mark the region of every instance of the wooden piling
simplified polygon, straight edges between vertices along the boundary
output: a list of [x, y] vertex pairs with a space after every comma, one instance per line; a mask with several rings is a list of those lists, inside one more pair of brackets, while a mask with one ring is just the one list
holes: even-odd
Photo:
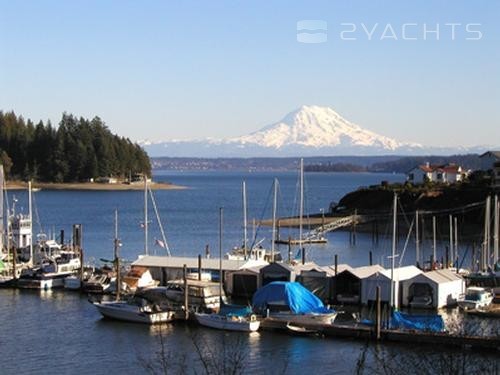
[[200, 253], [198, 256], [198, 280], [202, 281], [202, 258]]
[[337, 275], [338, 271], [338, 256], [339, 255], [335, 254], [334, 259], [334, 268], [335, 276]]
[[291, 240], [291, 236], [289, 236], [288, 239], [288, 261], [289, 265], [291, 263], [292, 255], [292, 249]]
[[188, 292], [187, 273], [187, 266], [185, 263], [183, 266], [183, 272], [184, 292], [184, 319], [187, 320], [189, 319], [188, 300]]
[[373, 254], [371, 250], [369, 252], [369, 265], [372, 266], [373, 264]]
[[381, 336], [381, 287], [377, 285], [376, 292], [376, 316], [375, 325], [376, 341], [380, 340]]
[[305, 251], [305, 247], [303, 247], [301, 248], [302, 256], [302, 264], [305, 264], [306, 256]]

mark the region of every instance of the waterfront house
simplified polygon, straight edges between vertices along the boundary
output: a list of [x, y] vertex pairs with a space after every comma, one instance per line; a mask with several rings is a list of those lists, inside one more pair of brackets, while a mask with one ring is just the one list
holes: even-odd
[[372, 275], [376, 272], [380, 272], [385, 269], [381, 266], [377, 264], [375, 265], [352, 268], [345, 269], [332, 278], [332, 286], [330, 300], [334, 303], [359, 304], [361, 300], [363, 281]]
[[294, 282], [296, 274], [293, 266], [289, 265], [285, 263], [272, 263], [260, 269], [262, 284], [262, 286], [274, 281], [287, 281]]
[[441, 269], [419, 274], [411, 278], [401, 282], [402, 298], [402, 306], [419, 307], [438, 308], [455, 305], [459, 296], [465, 292], [465, 281], [461, 276], [449, 269]]
[[432, 165], [427, 162], [426, 164], [415, 167], [407, 173], [407, 181], [414, 184], [419, 184], [427, 182], [448, 183], [455, 183], [463, 180], [465, 174], [461, 167], [452, 163], [444, 165]]
[[[368, 277], [362, 280], [361, 295], [361, 303], [366, 304], [371, 303], [376, 301], [376, 294], [377, 286], [380, 286], [381, 290], [381, 302], [386, 303], [390, 303], [391, 299], [390, 297], [391, 293], [391, 269], [378, 271]], [[392, 287], [394, 291], [394, 307], [399, 307], [400, 303], [400, 283], [422, 273], [422, 271], [415, 266], [397, 267], [393, 272]]]
[[481, 163], [481, 170], [486, 171], [492, 171], [494, 168], [495, 163], [500, 162], [500, 151], [488, 151], [479, 156]]

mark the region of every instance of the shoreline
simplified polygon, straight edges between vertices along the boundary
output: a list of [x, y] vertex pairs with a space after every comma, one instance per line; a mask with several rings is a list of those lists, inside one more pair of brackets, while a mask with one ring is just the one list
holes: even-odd
[[[80, 183], [42, 183], [36, 182], [32, 184], [32, 189], [37, 190], [74, 190], [97, 191], [140, 191], [144, 190], [144, 183], [132, 184], [118, 183], [114, 184], [102, 183], [92, 183], [88, 182]], [[158, 183], [152, 182], [148, 184], [151, 190], [178, 190], [187, 189], [187, 187], [176, 185], [169, 183]], [[6, 183], [6, 190], [24, 190], [28, 189], [28, 182], [12, 181]]]

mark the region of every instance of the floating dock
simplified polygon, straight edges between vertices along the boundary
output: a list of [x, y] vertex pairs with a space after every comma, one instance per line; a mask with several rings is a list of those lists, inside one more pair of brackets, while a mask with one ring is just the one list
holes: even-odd
[[[380, 334], [380, 339], [377, 340], [375, 329], [372, 327], [361, 325], [346, 325], [334, 324], [330, 325], [326, 324], [301, 324], [305, 330], [318, 333], [327, 337], [333, 337], [357, 339], [391, 342], [397, 342], [409, 344], [428, 345], [437, 345], [450, 346], [462, 348], [496, 350], [500, 350], [500, 337], [463, 336], [446, 333], [440, 333], [398, 330], [381, 329]], [[261, 323], [261, 329], [277, 329], [289, 331], [285, 321], [271, 318], [264, 318]]]

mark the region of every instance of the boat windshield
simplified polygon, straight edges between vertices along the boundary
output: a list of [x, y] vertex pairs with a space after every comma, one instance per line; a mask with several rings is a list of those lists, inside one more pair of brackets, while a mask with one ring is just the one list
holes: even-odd
[[468, 293], [466, 297], [467, 300], [476, 301], [477, 301], [481, 300], [481, 294], [479, 293]]

